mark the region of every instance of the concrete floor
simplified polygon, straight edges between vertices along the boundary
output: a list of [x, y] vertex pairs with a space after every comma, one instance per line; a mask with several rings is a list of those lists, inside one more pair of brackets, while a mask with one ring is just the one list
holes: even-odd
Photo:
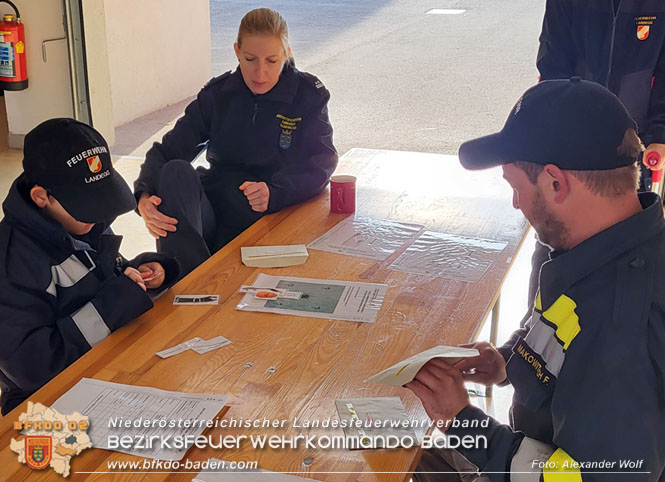
[[[269, 6], [280, 11], [289, 23], [293, 50], [298, 68], [317, 74], [331, 91], [330, 114], [335, 131], [335, 143], [341, 155], [352, 147], [391, 149], [455, 154], [461, 142], [469, 138], [495, 131], [501, 127], [509, 110], [522, 92], [536, 81], [535, 56], [545, 0], [504, 0], [500, 2], [477, 0], [329, 0], [313, 4], [306, 0], [261, 1], [211, 0], [212, 65], [214, 74], [219, 74], [236, 66], [232, 50], [238, 23], [246, 11], [259, 6]], [[186, 100], [117, 128], [117, 143], [112, 149], [116, 167], [131, 185], [147, 149], [171, 128], [190, 100]], [[499, 342], [505, 340], [521, 318], [526, 307], [526, 290], [533, 242], [530, 237], [525, 243], [503, 288]], [[124, 235], [123, 252], [128, 257], [154, 248], [154, 242], [135, 213], [129, 213], [117, 219], [114, 230]], [[21, 151], [0, 151], [0, 198], [4, 197], [12, 181], [20, 171]], [[490, 409], [502, 421], [506, 422], [511, 388], [495, 390], [494, 405]], [[462, 15], [429, 15], [424, 13], [433, 8], [451, 8], [467, 10]], [[479, 339], [488, 339], [487, 329]]]

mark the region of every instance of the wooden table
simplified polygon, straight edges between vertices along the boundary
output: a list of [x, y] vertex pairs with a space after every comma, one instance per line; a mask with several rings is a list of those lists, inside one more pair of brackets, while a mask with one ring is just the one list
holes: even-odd
[[[508, 244], [477, 284], [394, 271], [387, 268], [407, 246], [383, 262], [311, 250], [305, 265], [270, 270], [249, 268], [240, 263], [240, 246], [310, 243], [347, 216], [330, 213], [328, 191], [310, 201], [261, 219], [155, 303], [154, 309], [127, 326], [115, 332], [35, 394], [29, 400], [49, 405], [83, 377], [185, 392], [225, 394], [232, 397], [224, 417], [250, 419], [337, 418], [334, 401], [339, 398], [400, 396], [411, 419], [427, 419], [419, 400], [408, 390], [361, 382], [365, 378], [413, 354], [439, 344], [453, 345], [474, 339], [499, 294], [500, 287], [528, 228], [525, 219], [511, 205], [512, 192], [499, 171], [466, 172], [454, 156], [360, 149], [353, 149], [342, 158], [337, 173], [357, 175], [357, 214], [423, 224], [430, 230], [479, 238], [504, 241]], [[390, 285], [381, 310], [374, 324], [236, 311], [239, 285], [252, 283], [259, 272], [301, 277], [385, 283]], [[210, 457], [238, 461], [257, 461], [262, 469], [295, 473], [320, 480], [369, 481], [408, 480], [419, 459], [419, 450], [253, 450], [247, 446], [239, 450], [190, 449], [186, 456], [193, 461]], [[37, 474], [18, 462], [8, 443], [18, 435], [12, 424], [26, 408], [26, 402], [0, 421], [0, 480], [62, 480], [50, 468]], [[132, 456], [92, 448], [72, 459], [72, 479], [108, 480], [109, 474], [86, 475], [79, 472], [106, 472], [108, 460], [142, 460]], [[154, 353], [196, 336], [208, 339], [221, 334], [234, 342], [230, 345], [203, 355], [190, 351], [162, 360]], [[173, 294], [220, 294], [220, 306], [172, 306]], [[115, 474], [117, 480], [191, 480], [191, 474]], [[267, 431], [209, 429], [210, 435], [263, 433]], [[342, 435], [341, 428], [329, 435]]]

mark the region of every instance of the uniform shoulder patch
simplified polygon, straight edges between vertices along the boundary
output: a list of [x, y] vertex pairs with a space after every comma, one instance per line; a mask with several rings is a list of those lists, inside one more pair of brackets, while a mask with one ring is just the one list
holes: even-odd
[[322, 95], [328, 94], [328, 91], [323, 83], [319, 78], [314, 75], [304, 72], [299, 72], [304, 80]]
[[212, 86], [224, 81], [226, 79], [231, 75], [232, 71], [228, 71], [218, 76], [214, 77], [205, 84], [201, 90], [206, 89]]

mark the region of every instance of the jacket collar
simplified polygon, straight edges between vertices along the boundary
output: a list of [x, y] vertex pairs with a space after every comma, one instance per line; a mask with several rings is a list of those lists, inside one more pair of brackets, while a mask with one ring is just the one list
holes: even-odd
[[32, 203], [26, 200], [19, 187], [25, 177], [22, 175], [13, 182], [7, 197], [2, 204], [6, 221], [15, 228], [25, 232], [30, 238], [35, 240], [49, 252], [55, 252], [68, 255], [75, 251], [92, 250], [97, 244], [101, 236], [108, 227], [107, 223], [97, 223], [89, 233], [79, 239], [74, 237], [69, 233], [56, 221], [45, 214]]
[[569, 251], [561, 252], [554, 252], [550, 255], [552, 259], [543, 264], [540, 274], [540, 289], [542, 306], [545, 310], [552, 305], [556, 299], [578, 281], [612, 261], [622, 254], [640, 245], [649, 239], [663, 232], [665, 224], [661, 199], [656, 193], [639, 193], [639, 197], [643, 210], [626, 219], [591, 237]]
[[230, 92], [243, 93], [254, 97], [256, 101], [271, 101], [290, 104], [295, 98], [298, 86], [298, 70], [288, 62], [283, 69], [278, 82], [270, 91], [264, 94], [258, 95], [253, 94], [244, 82], [239, 66], [235, 71], [231, 73], [228, 79], [221, 88], [221, 92]]

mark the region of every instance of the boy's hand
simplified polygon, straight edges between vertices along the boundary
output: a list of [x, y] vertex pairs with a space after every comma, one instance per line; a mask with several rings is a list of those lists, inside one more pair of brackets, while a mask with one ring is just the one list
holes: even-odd
[[130, 267], [127, 267], [124, 271], [124, 275], [131, 279], [133, 281], [137, 284], [145, 291], [146, 291], [146, 286], [143, 280], [140, 272], [134, 268]]
[[176, 232], [177, 219], [165, 215], [159, 211], [157, 207], [163, 202], [160, 197], [143, 192], [138, 202], [138, 209], [139, 213], [143, 219], [150, 234], [155, 238], [166, 237], [169, 232]]
[[146, 288], [151, 289], [158, 288], [164, 282], [165, 276], [165, 270], [159, 262], [149, 262], [141, 264], [138, 268], [138, 270]]
[[252, 209], [257, 212], [265, 212], [268, 208], [270, 194], [270, 190], [265, 182], [258, 182], [244, 181], [239, 187], [246, 197]]

